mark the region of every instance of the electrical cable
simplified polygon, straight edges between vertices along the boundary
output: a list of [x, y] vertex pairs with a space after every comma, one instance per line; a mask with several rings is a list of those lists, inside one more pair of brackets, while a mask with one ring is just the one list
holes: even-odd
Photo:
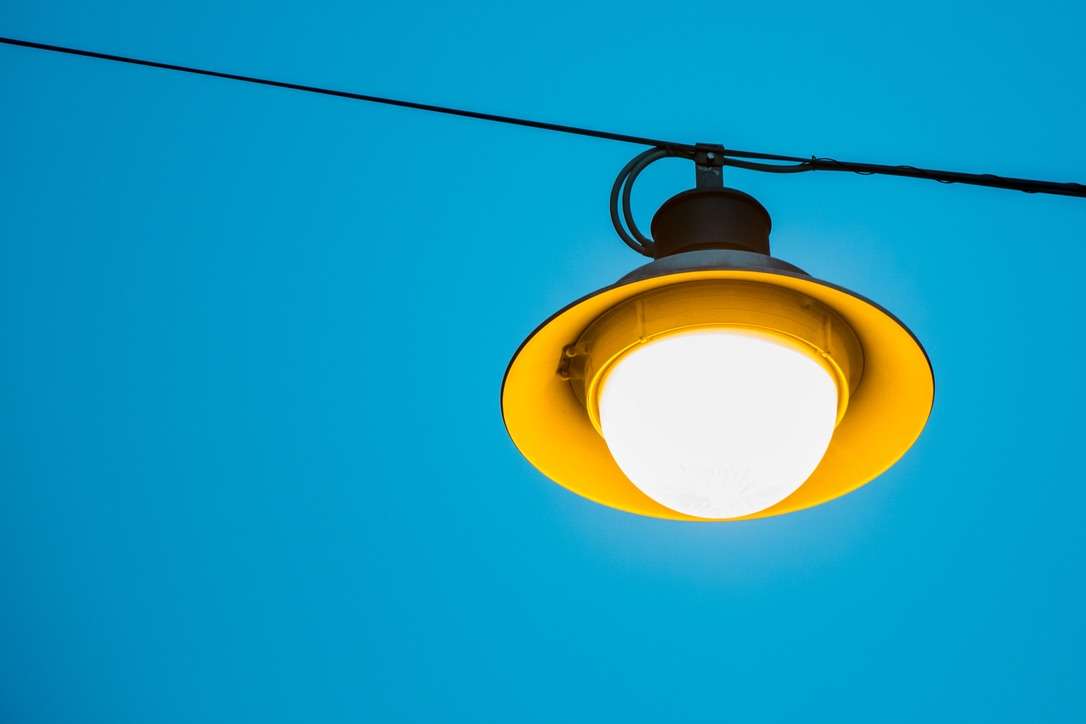
[[315, 86], [281, 81], [194, 67], [167, 63], [4, 37], [0, 37], [1, 44], [173, 71], [324, 95], [475, 119], [529, 127], [545, 130], [650, 146], [693, 149], [692, 145], [662, 140], [532, 120], [370, 95]]
[[[467, 110], [243, 75], [5, 37], [0, 37], [0, 44], [236, 81], [462, 117], [647, 146], [664, 151], [671, 155], [692, 157], [697, 145]], [[1058, 182], [919, 168], [911, 166], [847, 162], [813, 156], [808, 158], [730, 149], [723, 150], [725, 165], [756, 171], [775, 173], [794, 173], [812, 171], [851, 172], [864, 175], [890, 175], [1021, 191], [1086, 198], [1086, 184]], [[644, 237], [633, 227], [634, 236], [620, 231], [624, 241], [640, 253], [646, 253]], [[760, 161], [772, 161], [780, 163], [757, 163]]]
[[635, 181], [647, 166], [663, 158], [678, 156], [686, 157], [688, 154], [662, 149], [653, 149], [640, 155], [636, 161], [631, 167], [625, 179], [622, 195], [622, 215], [631, 234], [644, 250], [643, 253], [647, 256], [654, 256], [654, 241], [639, 230], [632, 211], [631, 194]]
[[616, 178], [611, 191], [609, 208], [613, 226], [621, 240], [633, 250], [640, 254], [651, 257], [651, 242], [646, 245], [639, 241], [640, 234], [636, 237], [629, 232], [626, 227], [631, 221], [627, 218], [625, 226], [620, 216], [620, 205], [619, 200], [633, 167], [649, 156], [660, 154], [662, 149], [653, 148], [643, 152], [632, 159], [622, 168]]

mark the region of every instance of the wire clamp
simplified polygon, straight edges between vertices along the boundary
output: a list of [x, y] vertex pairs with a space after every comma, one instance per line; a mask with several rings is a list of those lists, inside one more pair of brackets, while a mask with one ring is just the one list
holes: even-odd
[[725, 155], [725, 148], [721, 145], [715, 144], [697, 143], [695, 147], [694, 158], [696, 179], [696, 188], [702, 189], [715, 188], [723, 188], [723, 170]]

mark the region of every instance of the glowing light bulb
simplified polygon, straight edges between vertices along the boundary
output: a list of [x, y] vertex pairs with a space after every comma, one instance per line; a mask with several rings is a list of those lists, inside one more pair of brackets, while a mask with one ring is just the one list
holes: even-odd
[[599, 420], [607, 446], [621, 470], [642, 492], [673, 511], [704, 518], [730, 518], [762, 511], [790, 495], [811, 475], [826, 452], [835, 426], [839, 393], [832, 375], [817, 361], [794, 346], [740, 330], [717, 328], [675, 333], [637, 346], [618, 359], [603, 379], [598, 397]]

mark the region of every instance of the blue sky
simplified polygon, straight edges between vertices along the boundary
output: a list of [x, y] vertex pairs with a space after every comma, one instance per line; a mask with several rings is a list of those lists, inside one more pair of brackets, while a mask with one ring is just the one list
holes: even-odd
[[[1081, 719], [1085, 536], [1083, 525], [1081, 280], [1086, 201], [837, 173], [779, 177], [729, 171], [727, 182], [758, 197], [773, 214], [775, 254], [882, 303], [918, 333], [935, 365], [938, 399], [925, 435], [898, 466], [856, 494], [799, 514], [740, 524], [690, 525], [634, 517], [582, 501], [539, 476], [506, 439], [497, 403], [502, 371], [521, 339], [552, 311], [641, 263], [612, 235], [605, 202], [615, 172], [638, 148], [0, 47], [0, 339], [0, 483], [0, 719], [15, 722], [551, 722], [1004, 721]], [[893, 8], [877, 4], [399, 3], [23, 2], [0, 6], [0, 34], [626, 132], [759, 150], [1086, 181], [1083, 11], [1074, 3], [915, 2]], [[634, 200], [642, 217], [691, 180], [688, 166], [673, 160], [645, 175]]]

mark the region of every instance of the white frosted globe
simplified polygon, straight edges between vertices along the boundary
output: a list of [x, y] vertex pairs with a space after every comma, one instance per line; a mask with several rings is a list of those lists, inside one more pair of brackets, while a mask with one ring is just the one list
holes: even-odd
[[835, 381], [825, 368], [798, 349], [765, 336], [718, 328], [672, 334], [637, 346], [618, 359], [604, 377], [598, 396], [599, 420], [606, 443], [620, 469], [643, 493], [672, 510], [702, 518], [730, 518], [762, 511], [790, 495], [810, 476], [827, 450], [835, 425], [838, 397]]

